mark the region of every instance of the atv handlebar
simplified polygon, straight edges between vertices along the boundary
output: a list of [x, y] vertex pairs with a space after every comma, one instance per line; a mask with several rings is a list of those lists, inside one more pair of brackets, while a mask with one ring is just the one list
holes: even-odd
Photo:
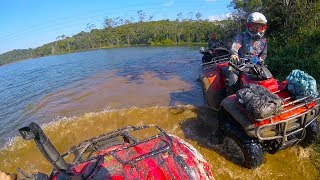
[[239, 65], [237, 64], [232, 63], [230, 60], [230, 56], [228, 55], [223, 55], [225, 56], [214, 57], [210, 62], [206, 62], [201, 64], [201, 67], [205, 69], [206, 67], [210, 67], [210, 65], [218, 64], [223, 63], [228, 63], [229, 66], [233, 68], [239, 72], [244, 72], [253, 75], [254, 78], [257, 79], [268, 79], [273, 77], [271, 72], [268, 70], [266, 65], [262, 62], [258, 62], [258, 64], [253, 63], [253, 60], [248, 57], [243, 58], [239, 58]]
[[239, 72], [242, 72], [247, 73], [251, 75], [256, 79], [262, 80], [264, 79], [268, 79], [273, 77], [272, 73], [268, 70], [267, 66], [260, 62], [257, 64], [254, 63], [250, 60], [246, 58], [240, 58], [240, 64], [238, 65], [235, 64], [230, 61], [229, 61], [228, 65], [230, 66]]
[[228, 65], [232, 67], [238, 71], [241, 72], [248, 72], [250, 68], [252, 68], [256, 70], [256, 68], [255, 64], [254, 64], [247, 59], [245, 58], [239, 58], [240, 64], [238, 65], [235, 64], [230, 61], [229, 61]]

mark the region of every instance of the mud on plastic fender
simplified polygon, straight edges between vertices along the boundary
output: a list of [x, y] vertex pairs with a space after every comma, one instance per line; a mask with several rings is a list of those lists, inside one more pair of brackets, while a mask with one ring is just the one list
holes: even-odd
[[257, 129], [253, 122], [249, 119], [248, 118], [246, 113], [242, 112], [235, 102], [234, 103], [235, 97], [235, 95], [231, 95], [223, 100], [221, 104], [221, 105], [226, 111], [226, 112], [230, 114], [234, 120], [240, 124], [248, 136], [253, 137], [257, 137], [256, 132]]
[[221, 108], [220, 107], [221, 102], [226, 95], [226, 91], [223, 89], [215, 87], [215, 89], [212, 88], [212, 86], [218, 86], [215, 84], [217, 84], [219, 80], [216, 80], [210, 83], [209, 79], [207, 77], [203, 77], [201, 78], [203, 90], [205, 101], [209, 107], [217, 111]]
[[[184, 153], [180, 152], [180, 155], [176, 156], [175, 155], [175, 160], [180, 164], [189, 176], [189, 179], [214, 180], [214, 178], [210, 169], [210, 165], [208, 163], [200, 153], [197, 149], [196, 149], [190, 144], [177, 136], [170, 134], [171, 138], [172, 136], [175, 144], [179, 144], [179, 146], [182, 150], [184, 148], [188, 151], [184, 151]], [[185, 161], [194, 161], [194, 162], [188, 165]], [[188, 160], [184, 159], [187, 158], [186, 155], [190, 157], [189, 158]], [[188, 154], [183, 154], [186, 153]]]

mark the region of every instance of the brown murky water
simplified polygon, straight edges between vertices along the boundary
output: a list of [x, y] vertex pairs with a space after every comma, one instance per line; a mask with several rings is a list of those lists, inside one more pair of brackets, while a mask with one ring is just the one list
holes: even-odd
[[[78, 88], [70, 88], [61, 90], [50, 94], [44, 97], [32, 111], [36, 111], [41, 114], [59, 114], [63, 116], [65, 115], [76, 114], [87, 112], [97, 111], [97, 110], [111, 107], [116, 109], [120, 108], [136, 106], [140, 107], [144, 106], [144, 107], [157, 105], [158, 106], [168, 106], [170, 99], [170, 93], [189, 90], [191, 89], [191, 85], [176, 76], [172, 76], [166, 80], [161, 79], [154, 74], [147, 72], [144, 73], [139, 76], [141, 83], [134, 82], [130, 81], [130, 75], [123, 77], [116, 76], [116, 71], [102, 73], [94, 76], [90, 78], [90, 81], [100, 83], [92, 83], [84, 86], [80, 92], [79, 92]], [[79, 81], [76, 86], [80, 86], [87, 83]]]
[[[274, 155], [266, 154], [264, 163], [256, 169], [250, 170], [234, 164], [227, 159], [221, 146], [211, 144], [207, 139], [211, 129], [204, 121], [209, 121], [214, 125], [217, 120], [216, 114], [202, 105], [201, 87], [196, 81], [196, 69], [188, 76], [194, 76], [193, 80], [186, 80], [185, 76], [169, 72], [163, 77], [154, 71], [143, 71], [137, 75], [128, 74], [120, 75], [121, 68], [96, 73], [84, 79], [72, 82], [67, 86], [46, 94], [26, 107], [27, 115], [33, 119], [40, 117], [55, 117], [40, 121], [45, 132], [57, 148], [59, 152], [63, 153], [83, 140], [127, 125], [138, 126], [148, 124], [157, 124], [169, 133], [185, 139], [199, 151], [211, 165], [212, 171], [216, 179], [316, 179], [320, 177], [312, 158], [314, 151], [310, 148], [305, 149], [298, 147], [294, 147], [280, 152]], [[51, 166], [40, 153], [34, 142], [28, 142], [19, 137], [14, 137], [0, 152], [0, 169], [9, 172], [16, 172], [17, 166], [29, 173], [41, 172], [50, 173]], [[191, 66], [197, 65], [196, 60]], [[197, 61], [197, 56], [191, 53]], [[174, 69], [182, 71], [183, 67], [178, 66], [182, 69]]]
[[[198, 117], [198, 115], [207, 111], [204, 109], [198, 109], [192, 106], [182, 106], [173, 108], [163, 107], [158, 107], [138, 108], [134, 107], [126, 109], [111, 110], [95, 113], [87, 113], [80, 117], [64, 118], [56, 122], [46, 125], [45, 132], [57, 148], [59, 152], [64, 152], [84, 139], [104, 133], [123, 126], [130, 125], [158, 124], [169, 133], [184, 138], [196, 148], [205, 158], [211, 165], [214, 176], [218, 179], [315, 179], [317, 176], [317, 172], [310, 159], [310, 149], [293, 148], [282, 151], [274, 155], [266, 155], [264, 164], [260, 167], [254, 170], [249, 170], [238, 166], [230, 162], [216, 151], [216, 149], [209, 145], [206, 139], [206, 127], [202, 125], [201, 121]], [[50, 164], [45, 160], [37, 149], [34, 142], [23, 141], [21, 138], [17, 138], [15, 142], [8, 148], [0, 152], [1, 169], [10, 172], [15, 172], [16, 167], [20, 167], [27, 172], [44, 172], [49, 173], [51, 169]]]

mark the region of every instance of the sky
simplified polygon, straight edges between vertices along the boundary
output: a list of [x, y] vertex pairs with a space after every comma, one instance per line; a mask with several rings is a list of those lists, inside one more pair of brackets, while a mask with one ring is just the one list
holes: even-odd
[[71, 36], [85, 30], [88, 23], [93, 24], [99, 29], [103, 28], [104, 17], [129, 19], [132, 17], [136, 22], [138, 19], [137, 11], [142, 10], [148, 17], [153, 16], [152, 20], [169, 19], [173, 20], [177, 18], [177, 14], [182, 13], [182, 18], [191, 18], [196, 19], [195, 14], [201, 12], [201, 19], [218, 20], [224, 19], [227, 15], [231, 13], [232, 9], [228, 7], [230, 0], [130, 0], [41, 0], [2, 0], [0, 7], [0, 54], [16, 49], [20, 49], [35, 48], [56, 40], [57, 37], [61, 35]]

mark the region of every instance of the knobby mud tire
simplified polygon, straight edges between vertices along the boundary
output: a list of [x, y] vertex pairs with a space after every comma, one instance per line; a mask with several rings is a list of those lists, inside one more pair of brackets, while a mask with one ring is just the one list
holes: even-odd
[[317, 120], [315, 120], [309, 124], [310, 125], [306, 127], [306, 133], [305, 137], [300, 143], [300, 144], [303, 148], [307, 148], [308, 147], [317, 141], [317, 138], [319, 133], [318, 124]]
[[232, 139], [241, 150], [243, 157], [242, 161], [235, 162], [231, 159], [229, 159], [235, 163], [247, 168], [252, 169], [256, 168], [261, 165], [264, 159], [264, 153], [262, 147], [260, 143], [257, 139], [250, 137], [242, 130], [236, 125], [234, 123], [226, 122], [222, 127], [223, 133], [224, 131], [225, 138], [229, 138]]

